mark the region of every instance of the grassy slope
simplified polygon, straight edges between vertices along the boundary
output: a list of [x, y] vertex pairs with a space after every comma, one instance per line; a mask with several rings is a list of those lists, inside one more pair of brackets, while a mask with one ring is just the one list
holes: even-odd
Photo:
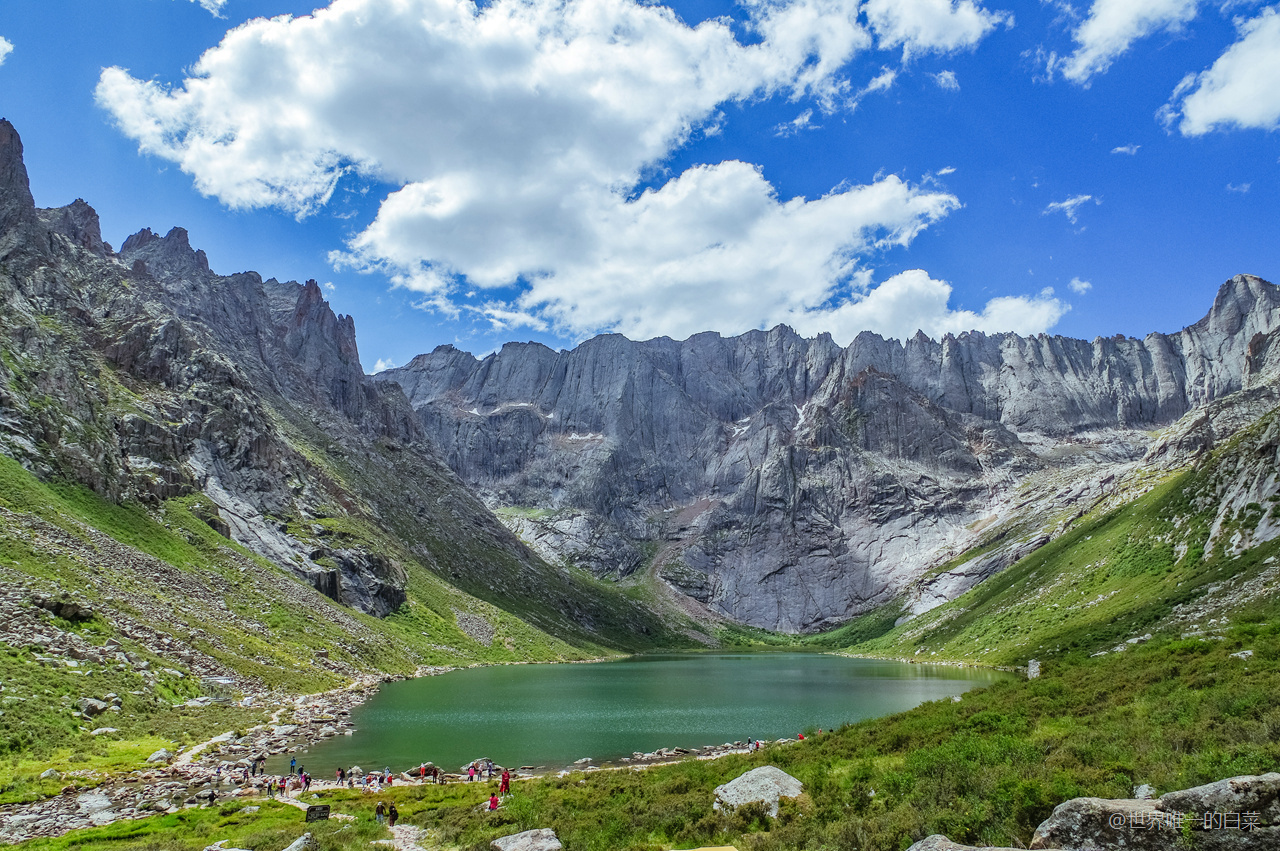
[[[1280, 541], [1272, 541], [1233, 555], [1221, 543], [1231, 537], [1226, 533], [1206, 552], [1217, 502], [1211, 496], [1215, 464], [1180, 474], [1122, 507], [1080, 519], [1073, 529], [955, 600], [853, 647], [858, 653], [955, 660], [994, 665], [1023, 665], [1029, 659], [1102, 651], [1161, 627], [1174, 613], [1223, 583], [1246, 585], [1270, 568], [1280, 550]], [[1247, 511], [1232, 522], [1248, 528], [1262, 513]], [[850, 629], [888, 612], [884, 611], [841, 629]], [[1239, 448], [1235, 443], [1219, 454], [1224, 457]]]
[[[99, 605], [162, 629], [201, 631], [195, 646], [232, 669], [261, 681], [264, 687], [290, 692], [312, 692], [343, 686], [350, 680], [341, 671], [410, 674], [417, 666], [589, 658], [607, 651], [595, 646], [573, 646], [530, 627], [521, 620], [450, 587], [422, 568], [411, 572], [410, 604], [383, 620], [358, 614], [304, 588], [298, 597], [265, 598], [241, 569], [258, 571], [288, 582], [276, 568], [222, 538], [196, 516], [202, 496], [168, 501], [160, 518], [139, 507], [109, 503], [82, 487], [41, 483], [11, 460], [0, 456], [0, 507], [12, 513], [8, 522], [0, 521], [0, 566], [5, 580], [47, 589], [51, 583]], [[48, 784], [33, 784], [31, 776], [46, 767], [97, 768], [134, 764], [163, 743], [196, 741], [222, 731], [261, 722], [260, 711], [215, 708], [188, 710], [172, 706], [199, 693], [194, 678], [161, 674], [152, 690], [134, 670], [105, 667], [90, 679], [70, 669], [40, 665], [34, 647], [9, 647], [0, 654], [0, 682], [4, 687], [0, 719], [1, 801], [28, 797]], [[227, 610], [186, 605], [168, 588], [157, 588], [114, 565], [81, 556], [74, 547], [57, 554], [34, 542], [18, 521], [40, 523], [92, 553], [92, 529], [180, 569], [227, 604]], [[105, 723], [120, 729], [122, 742], [88, 737], [72, 714], [75, 700], [90, 690], [97, 695], [112, 691], [126, 698], [122, 712]], [[458, 627], [453, 610], [482, 613], [496, 629], [491, 646], [476, 642]], [[100, 616], [82, 625], [59, 621], [55, 625], [100, 646], [118, 634], [106, 620]], [[162, 659], [124, 638], [124, 650], [153, 662], [155, 668], [185, 668], [171, 659]], [[317, 650], [326, 650], [337, 664], [330, 670], [312, 664]], [[157, 623], [156, 608], [173, 614], [169, 623]], [[354, 621], [362, 633], [353, 637], [342, 624]]]

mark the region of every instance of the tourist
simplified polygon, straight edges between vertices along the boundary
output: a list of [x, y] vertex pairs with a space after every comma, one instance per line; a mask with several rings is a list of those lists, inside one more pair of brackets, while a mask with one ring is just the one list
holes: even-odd
[[501, 778], [499, 793], [504, 796], [508, 795], [510, 791], [510, 771], [504, 768]]
[[476, 767], [474, 763], [473, 763], [468, 766], [468, 782], [474, 782], [476, 778]]
[[375, 809], [375, 819], [378, 824], [383, 824], [386, 812], [386, 807], [383, 801], [379, 801]]
[[497, 794], [491, 794], [488, 807], [489, 811], [496, 811], [499, 807], [499, 799]]
[[267, 787], [267, 791], [269, 799], [274, 799], [275, 795], [275, 783], [274, 778], [268, 778]]
[[393, 801], [389, 806], [388, 813], [389, 827], [394, 828], [398, 819], [399, 813]]

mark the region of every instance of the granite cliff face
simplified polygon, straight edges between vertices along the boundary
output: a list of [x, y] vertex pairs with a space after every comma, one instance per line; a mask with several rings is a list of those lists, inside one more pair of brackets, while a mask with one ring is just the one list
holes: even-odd
[[[1255, 384], [1267, 385], [1279, 359], [1270, 343], [1280, 322], [1280, 289], [1254, 276], [1237, 276], [1222, 286], [1205, 318], [1178, 333], [1081, 341], [1057, 336], [967, 333], [934, 341], [920, 334], [901, 343], [865, 332], [843, 349], [827, 336], [804, 340], [785, 326], [728, 339], [708, 332], [682, 342], [601, 336], [561, 353], [536, 344], [511, 344], [481, 360], [447, 345], [376, 378], [401, 385], [445, 461], [545, 557], [580, 564], [602, 575], [654, 569], [666, 584], [732, 620], [784, 631], [817, 631], [894, 600], [916, 613], [947, 601], [1046, 541], [1142, 467], [1155, 430]], [[955, 556], [978, 545], [983, 555], [952, 565]], [[1170, 463], [1187, 463], [1195, 437]]]
[[400, 389], [367, 379], [361, 368], [352, 317], [335, 315], [315, 281], [284, 283], [249, 272], [218, 276], [180, 227], [161, 237], [147, 228], [127, 238], [117, 254], [102, 238], [96, 212], [82, 200], [57, 209], [37, 210], [29, 189], [20, 140], [11, 125], [0, 120], [0, 300], [6, 318], [0, 330], [0, 450], [43, 478], [77, 481], [116, 502], [140, 501], [162, 515], [165, 501], [202, 493], [215, 507], [206, 518], [209, 525], [337, 601], [371, 615], [386, 616], [405, 603], [414, 570], [423, 568], [554, 633], [586, 639], [659, 631], [657, 620], [639, 606], [604, 599], [539, 560], [466, 489], [425, 443], [423, 428]]

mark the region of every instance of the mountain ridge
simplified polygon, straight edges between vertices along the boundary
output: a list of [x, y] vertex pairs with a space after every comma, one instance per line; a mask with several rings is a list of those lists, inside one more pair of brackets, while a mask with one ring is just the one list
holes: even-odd
[[[1028, 476], [1070, 473], [1098, 483], [1143, 459], [1153, 430], [1246, 387], [1254, 361], [1274, 356], [1265, 344], [1280, 324], [1280, 289], [1254, 276], [1239, 275], [1222, 285], [1204, 318], [1172, 334], [1075, 340], [1061, 336], [967, 333], [932, 340], [920, 333], [899, 343], [865, 331], [842, 349], [827, 334], [806, 340], [785, 326], [726, 338], [709, 331], [679, 342], [665, 338], [636, 342], [612, 333], [559, 353], [539, 344], [510, 343], [481, 360], [448, 345], [373, 377], [401, 385], [445, 461], [544, 556], [622, 576], [651, 568], [662, 581], [734, 621], [802, 633], [827, 628], [903, 595], [933, 599], [912, 585], [931, 568], [982, 540], [970, 530]], [[1021, 529], [1017, 549], [1049, 532]], [[531, 518], [522, 507], [550, 513]]]

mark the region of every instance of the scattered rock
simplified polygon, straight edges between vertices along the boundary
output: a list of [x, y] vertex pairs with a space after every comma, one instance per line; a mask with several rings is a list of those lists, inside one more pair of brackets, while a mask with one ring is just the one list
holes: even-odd
[[491, 842], [490, 847], [494, 851], [561, 851], [562, 846], [553, 829], [543, 828], [526, 831], [496, 839]]
[[1030, 679], [1035, 679], [1039, 677], [1041, 670], [1039, 660], [1032, 659], [1028, 661], [1027, 678]]
[[109, 704], [105, 702], [91, 698], [81, 698], [77, 704], [82, 712], [87, 716], [92, 717], [100, 714], [108, 709]]
[[166, 749], [162, 748], [149, 756], [146, 760], [147, 763], [155, 763], [166, 762], [173, 759], [174, 755]]
[[55, 769], [51, 768], [46, 770], [39, 775], [39, 779], [60, 779], [62, 775]]
[[109, 727], [102, 727], [91, 731], [90, 736], [97, 736], [111, 734], [120, 732], [117, 728]]
[[777, 817], [780, 797], [796, 798], [803, 792], [803, 786], [798, 780], [773, 766], [763, 766], [747, 772], [736, 779], [715, 789], [716, 801], [713, 807], [717, 810], [727, 807], [736, 807], [749, 803], [756, 802], [765, 803], [769, 816]]
[[1249, 659], [1253, 654], [1253, 650], [1244, 650], [1239, 652], [1230, 654], [1231, 658], [1235, 658], [1243, 660]]
[[[907, 851], [979, 851], [976, 847], [953, 842], [943, 835], [935, 834], [910, 846]], [[1014, 849], [1006, 847], [989, 847], [980, 850], [984, 851], [1014, 851]]]
[[309, 831], [282, 850], [285, 851], [318, 851], [319, 847], [319, 843], [315, 840]]
[[1133, 789], [1133, 798], [1139, 800], [1148, 800], [1155, 797], [1153, 788], [1148, 784], [1141, 784]]

